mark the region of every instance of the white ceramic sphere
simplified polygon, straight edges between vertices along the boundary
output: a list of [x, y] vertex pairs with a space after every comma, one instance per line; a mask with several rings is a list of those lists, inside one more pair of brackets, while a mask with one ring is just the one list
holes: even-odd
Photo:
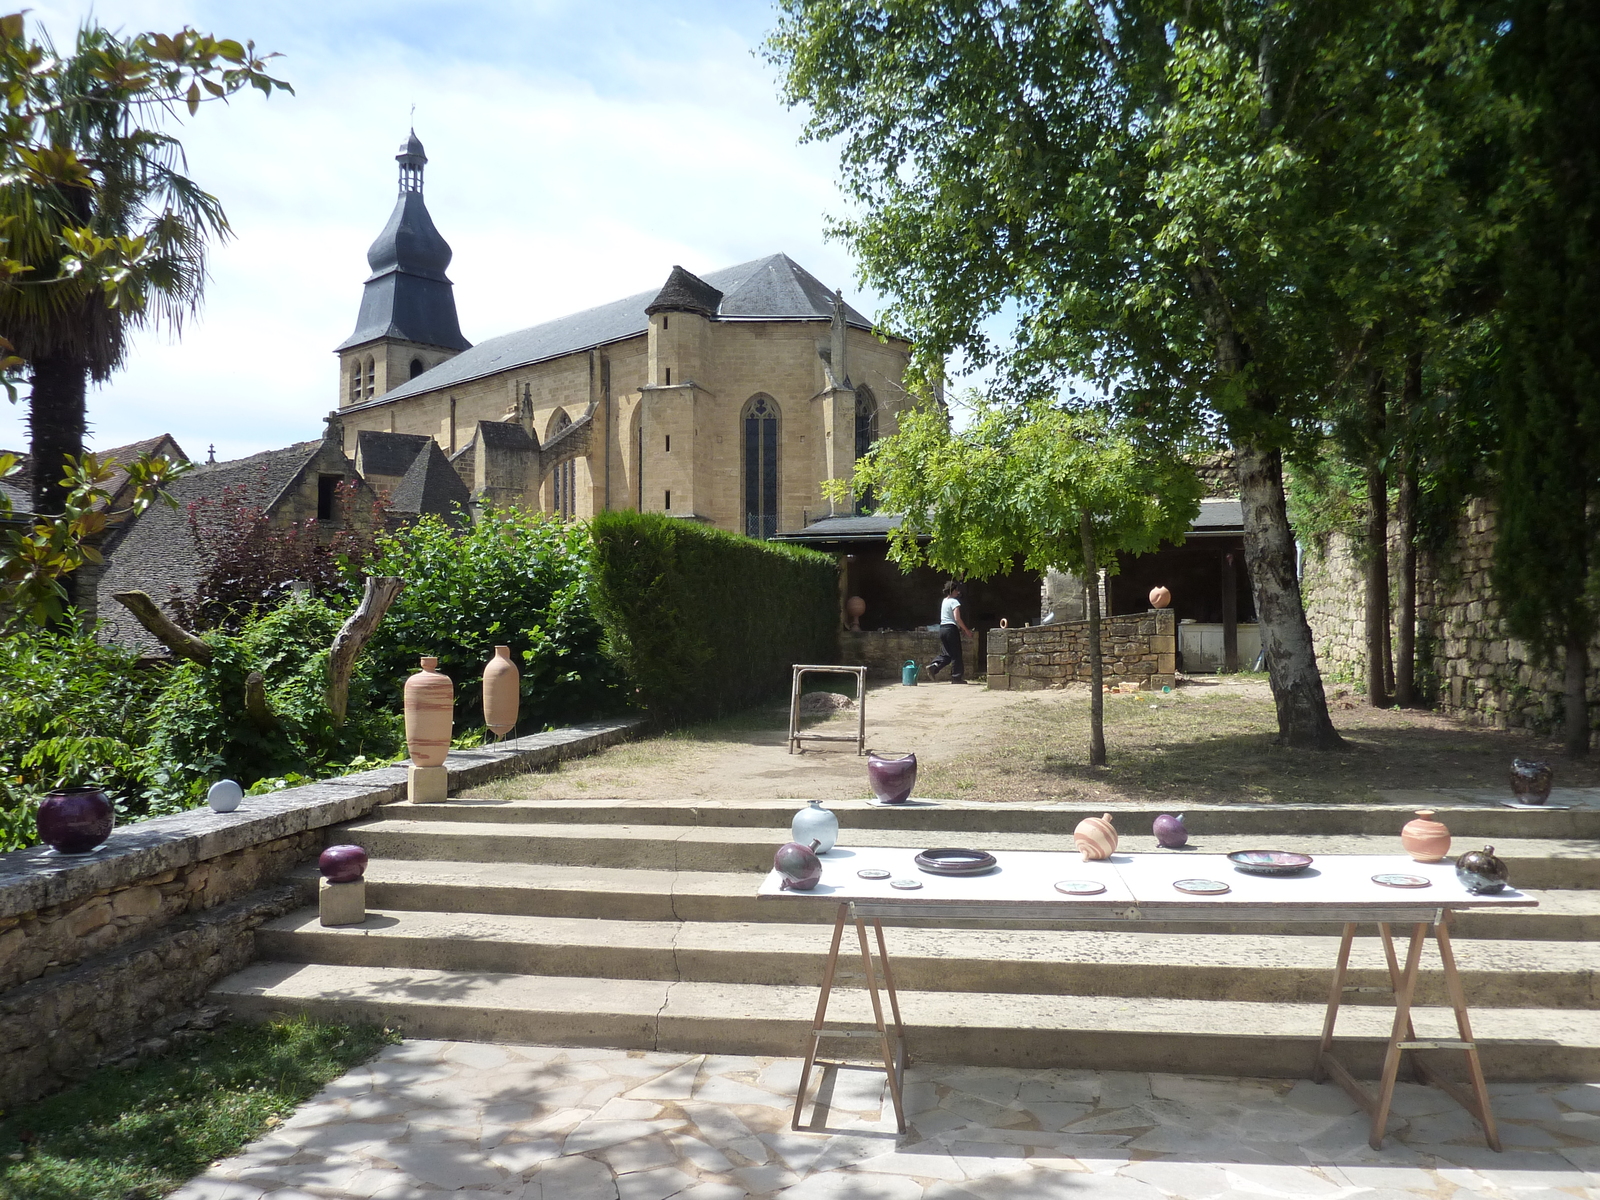
[[831, 850], [837, 841], [839, 826], [836, 815], [820, 806], [820, 802], [813, 800], [795, 815], [791, 827], [792, 840], [802, 845], [809, 845], [813, 841], [819, 842], [815, 853], [824, 854]]
[[243, 793], [241, 786], [235, 781], [225, 778], [212, 785], [208, 791], [207, 802], [212, 809], [219, 813], [227, 813], [236, 810], [242, 801]]

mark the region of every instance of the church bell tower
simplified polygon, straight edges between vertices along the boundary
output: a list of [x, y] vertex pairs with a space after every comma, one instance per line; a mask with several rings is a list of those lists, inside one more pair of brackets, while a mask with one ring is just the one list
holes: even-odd
[[427, 157], [413, 129], [396, 158], [399, 165], [399, 197], [388, 222], [367, 253], [371, 274], [366, 281], [355, 332], [335, 349], [340, 357], [340, 407], [347, 407], [375, 399], [471, 346], [460, 332], [452, 285], [445, 273], [453, 251], [434, 226], [423, 199], [423, 178]]

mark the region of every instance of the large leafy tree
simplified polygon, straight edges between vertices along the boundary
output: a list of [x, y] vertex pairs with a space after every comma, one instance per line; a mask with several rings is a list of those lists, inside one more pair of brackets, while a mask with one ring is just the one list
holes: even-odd
[[230, 232], [220, 202], [188, 177], [180, 143], [156, 125], [250, 86], [267, 93], [288, 86], [265, 73], [266, 58], [247, 45], [183, 29], [174, 35], [147, 33], [125, 39], [91, 23], [79, 29], [69, 52], [59, 53], [46, 36], [28, 36], [21, 13], [0, 18], [0, 86], [4, 87], [3, 141], [0, 152], [0, 334], [13, 352], [4, 365], [31, 377], [30, 423], [34, 510], [41, 514], [62, 513], [68, 491], [62, 468], [83, 451], [86, 383], [105, 380], [123, 361], [130, 331], [148, 324], [176, 330], [201, 302], [209, 242]]
[[1033, 571], [1059, 569], [1088, 580], [1091, 678], [1090, 765], [1105, 764], [1098, 571], [1119, 553], [1143, 553], [1182, 539], [1198, 511], [1203, 488], [1191, 464], [1180, 456], [1181, 444], [1155, 436], [1144, 422], [1118, 421], [1103, 411], [1078, 410], [1036, 401], [1020, 406], [997, 405], [974, 396], [975, 418], [963, 431], [952, 432], [946, 410], [926, 404], [902, 414], [896, 434], [881, 441], [857, 464], [854, 481], [857, 494], [872, 494], [879, 509], [906, 515], [890, 536], [890, 558], [906, 567], [926, 562], [952, 575], [982, 578], [1012, 569], [1018, 557]]
[[[1208, 431], [1232, 444], [1244, 512], [1245, 542], [1283, 742], [1299, 747], [1337, 747], [1299, 591], [1282, 483], [1283, 456], [1324, 435], [1329, 397], [1362, 363], [1392, 304], [1394, 211], [1403, 211], [1421, 232], [1438, 194], [1412, 185], [1440, 167], [1439, 95], [1453, 102], [1477, 88], [1485, 38], [1466, 16], [1445, 20], [1423, 1], [1119, 0], [1098, 4], [1049, 0], [930, 0], [887, 7], [860, 0], [785, 0], [769, 52], [784, 67], [787, 99], [811, 107], [811, 136], [840, 139], [846, 183], [860, 214], [839, 224], [870, 280], [894, 300], [888, 318], [914, 336], [926, 365], [958, 352], [1020, 389], [1072, 374], [1104, 385], [1127, 411]], [[1435, 269], [1453, 253], [1448, 222], [1437, 239], [1419, 237], [1402, 262], [1406, 272]], [[1011, 346], [990, 338], [991, 317], [1016, 315]]]

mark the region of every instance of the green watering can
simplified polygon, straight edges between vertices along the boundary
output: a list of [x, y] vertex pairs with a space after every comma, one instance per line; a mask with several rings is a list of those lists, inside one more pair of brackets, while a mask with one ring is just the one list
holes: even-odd
[[902, 686], [916, 686], [919, 667], [914, 659], [907, 659], [902, 668]]

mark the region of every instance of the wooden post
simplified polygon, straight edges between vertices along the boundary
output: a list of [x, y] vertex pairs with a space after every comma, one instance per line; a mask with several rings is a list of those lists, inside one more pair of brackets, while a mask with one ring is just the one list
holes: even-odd
[[1233, 673], [1239, 671], [1235, 553], [1229, 551], [1223, 555], [1222, 567], [1223, 673]]

